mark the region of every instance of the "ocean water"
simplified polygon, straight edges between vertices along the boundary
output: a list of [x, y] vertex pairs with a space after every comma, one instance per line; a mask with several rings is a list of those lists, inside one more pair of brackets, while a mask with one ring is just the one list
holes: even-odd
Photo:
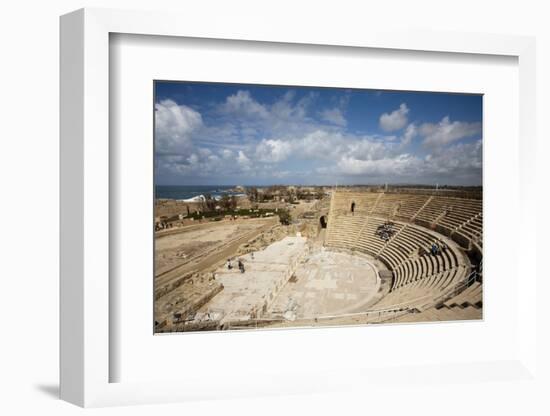
[[157, 185], [155, 191], [155, 197], [161, 199], [173, 199], [180, 200], [189, 199], [201, 195], [209, 194], [214, 197], [218, 198], [225, 194], [230, 195], [239, 195], [243, 193], [230, 192], [235, 186], [210, 185], [208, 186], [179, 186]]

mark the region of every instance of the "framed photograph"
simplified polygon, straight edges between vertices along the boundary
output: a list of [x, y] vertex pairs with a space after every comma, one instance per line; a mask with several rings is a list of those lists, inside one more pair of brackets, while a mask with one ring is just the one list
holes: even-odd
[[61, 17], [61, 397], [82, 407], [366, 389], [375, 395], [399, 378], [400, 389], [465, 379], [469, 383], [535, 380], [536, 325], [534, 319], [537, 272], [526, 248], [534, 238], [530, 176], [534, 168], [534, 39], [512, 36], [367, 30], [360, 36], [345, 32], [327, 38], [323, 29], [314, 25], [306, 35], [297, 28], [253, 27], [242, 37], [223, 24], [211, 29], [188, 17], [169, 14], [86, 9]]
[[155, 333], [270, 328], [295, 328], [401, 322], [415, 322], [482, 319], [483, 304], [482, 94], [387, 91], [343, 88], [158, 81], [154, 83], [155, 174]]

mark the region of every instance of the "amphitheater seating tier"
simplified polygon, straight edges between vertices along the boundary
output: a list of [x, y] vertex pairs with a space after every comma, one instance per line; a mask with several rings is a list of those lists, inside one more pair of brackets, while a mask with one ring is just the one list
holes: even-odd
[[[337, 192], [332, 198], [325, 244], [330, 247], [366, 253], [382, 261], [394, 274], [390, 292], [376, 304], [375, 308], [411, 307], [422, 310], [432, 308], [434, 300], [463, 280], [469, 274], [469, 262], [453, 243], [447, 241], [448, 248], [437, 255], [428, 254], [433, 243], [443, 241], [442, 236], [430, 230], [435, 230], [450, 237], [466, 248], [471, 243], [481, 251], [482, 243], [482, 200], [422, 195], [391, 194], [368, 192], [364, 193]], [[375, 231], [388, 219], [392, 219], [394, 232], [389, 241], [384, 241]], [[351, 202], [355, 202], [355, 210], [351, 212]], [[396, 220], [405, 220], [410, 222], [403, 223]]]
[[416, 218], [421, 225], [428, 226], [437, 224], [448, 230], [448, 234], [472, 220], [478, 217], [482, 212], [482, 200], [442, 197], [433, 197], [425, 207], [419, 213]]
[[398, 306], [402, 308], [411, 307], [422, 310], [426, 305], [431, 306], [434, 300], [446, 289], [453, 286], [460, 280], [461, 275], [459, 267], [449, 270], [423, 277], [405, 286], [400, 287], [390, 292], [379, 302], [374, 306], [378, 309], [394, 307]]
[[482, 284], [479, 282], [475, 282], [464, 290], [457, 295], [443, 303], [445, 304], [443, 305], [449, 308], [457, 306], [463, 307], [470, 306], [475, 306], [479, 307], [482, 303]]
[[482, 230], [483, 226], [483, 220], [481, 212], [480, 214], [469, 221], [462, 226], [459, 231], [473, 242], [478, 244], [482, 247], [482, 242], [483, 234]]
[[436, 230], [442, 234], [452, 237], [456, 234], [456, 241], [468, 248], [471, 243], [480, 248], [482, 247], [482, 200], [448, 197], [410, 194], [374, 192], [352, 192], [338, 191], [331, 203], [331, 214], [333, 218], [343, 215], [351, 215], [351, 204], [355, 201], [354, 215], [362, 216], [367, 215], [387, 219], [407, 221], [412, 221], [420, 226]]
[[355, 214], [368, 214], [374, 207], [374, 206], [381, 194], [373, 192], [345, 192], [339, 197], [335, 199], [331, 202], [331, 214], [335, 215], [351, 213], [351, 207], [352, 203], [355, 203]]
[[402, 203], [400, 208], [396, 215], [397, 218], [402, 219], [409, 221], [413, 218], [426, 203], [429, 199], [429, 196], [423, 195], [401, 195]]
[[399, 317], [394, 321], [399, 322], [440, 321], [482, 319], [482, 284], [476, 281], [461, 292], [455, 296], [441, 304], [427, 309], [419, 313], [410, 313]]
[[377, 204], [376, 204], [370, 214], [377, 215], [383, 217], [394, 214], [399, 211], [402, 203], [402, 197], [398, 194], [381, 194], [381, 196]]
[[383, 217], [387, 217], [389, 216], [405, 220], [410, 221], [429, 199], [429, 196], [423, 195], [391, 194], [393, 193], [388, 194], [384, 193], [380, 198], [378, 203], [371, 213]]

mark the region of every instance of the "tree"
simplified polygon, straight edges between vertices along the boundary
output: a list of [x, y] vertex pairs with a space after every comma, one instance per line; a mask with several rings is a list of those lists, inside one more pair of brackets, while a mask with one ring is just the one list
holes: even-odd
[[281, 224], [284, 225], [290, 225], [290, 224], [292, 220], [291, 216], [288, 210], [284, 209], [280, 209], [278, 212], [279, 219]]
[[321, 188], [317, 188], [316, 193], [316, 198], [318, 199], [322, 199], [324, 196], [324, 192], [322, 186]]
[[217, 202], [210, 194], [206, 194], [205, 196], [204, 194], [204, 199], [201, 204], [202, 207], [204, 212], [211, 211], [215, 210], [215, 209]]
[[295, 201], [297, 197], [296, 192], [293, 188], [291, 188], [287, 190], [287, 198], [289, 202], [293, 202]]
[[237, 199], [235, 195], [232, 195], [230, 198], [230, 208], [231, 210], [235, 210], [237, 207]]
[[230, 210], [231, 204], [230, 197], [226, 194], [224, 194], [220, 200], [219, 203], [223, 210], [226, 211]]
[[235, 210], [237, 206], [237, 199], [234, 195], [230, 196], [226, 194], [224, 194], [221, 199], [220, 198], [219, 204], [225, 212], [226, 211]]
[[258, 191], [256, 187], [251, 187], [246, 189], [246, 193], [251, 203], [252, 202], [258, 202]]

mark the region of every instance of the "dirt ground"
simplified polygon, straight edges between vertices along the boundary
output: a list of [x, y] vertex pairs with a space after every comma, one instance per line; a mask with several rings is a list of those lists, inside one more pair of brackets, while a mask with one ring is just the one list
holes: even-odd
[[258, 228], [264, 225], [266, 221], [249, 219], [250, 220], [225, 221], [217, 223], [211, 223], [200, 226], [195, 226], [181, 229], [179, 233], [158, 237], [155, 240], [155, 274], [158, 276], [173, 268], [186, 263], [201, 255], [233, 240], [248, 232]]
[[298, 204], [289, 204], [289, 209], [291, 214], [293, 218], [298, 218], [306, 212], [311, 212], [316, 211], [320, 203], [317, 199], [312, 201], [302, 201]]
[[[213, 271], [225, 264], [225, 259], [246, 255], [252, 252], [256, 252], [288, 236], [300, 235], [313, 241], [318, 237], [318, 219], [301, 219], [288, 226], [281, 225], [277, 216], [268, 218], [228, 220], [195, 224], [171, 229], [164, 233], [157, 233], [155, 240], [155, 293], [157, 297], [155, 303], [155, 320], [159, 322], [158, 331], [163, 332], [179, 331], [178, 326], [183, 316], [191, 315], [199, 310], [203, 305], [207, 307], [217, 298], [223, 296], [225, 289], [212, 279]], [[290, 205], [293, 219], [298, 219], [303, 212], [315, 211], [316, 202]]]

